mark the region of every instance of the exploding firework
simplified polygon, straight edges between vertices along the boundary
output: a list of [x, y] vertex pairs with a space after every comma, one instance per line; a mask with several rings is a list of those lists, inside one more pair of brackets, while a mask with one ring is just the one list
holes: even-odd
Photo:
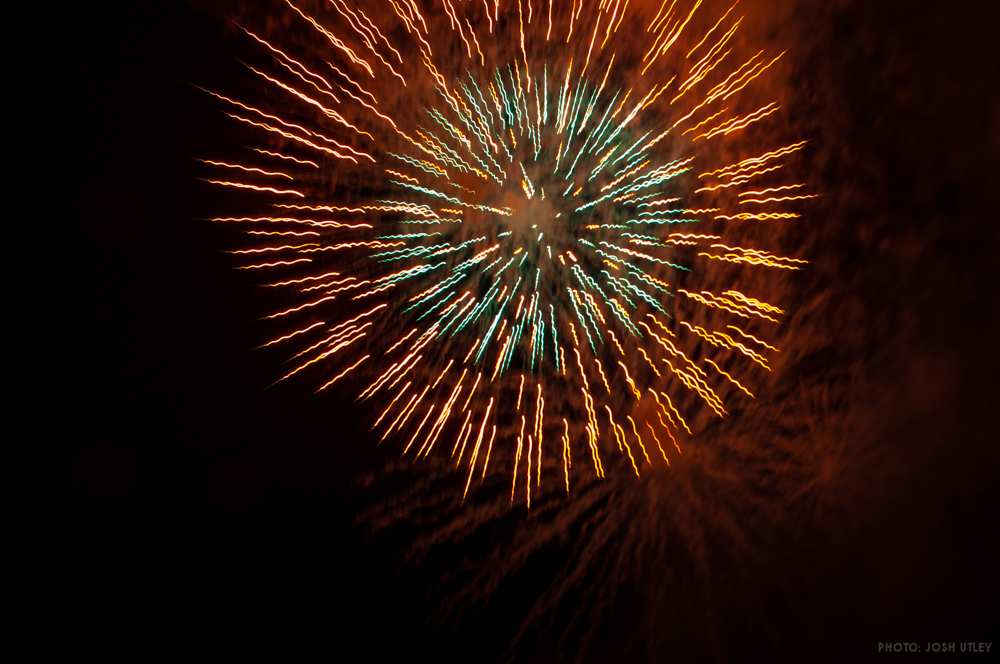
[[743, 19], [736, 4], [713, 14], [700, 1], [646, 6], [629, 0], [480, 2], [395, 0], [359, 6], [336, 0], [314, 6], [290, 0], [275, 10], [281, 21], [259, 28], [251, 17], [238, 23], [252, 54], [246, 64], [252, 92], [206, 91], [258, 143], [248, 146], [246, 160], [203, 159], [209, 182], [254, 198], [253, 211], [213, 219], [243, 227], [251, 243], [233, 252], [241, 269], [266, 273], [265, 286], [288, 293], [288, 305], [266, 316], [281, 329], [264, 347], [290, 348], [291, 366], [278, 381], [307, 375], [323, 391], [338, 383], [355, 383], [359, 401], [372, 406], [373, 429], [380, 440], [396, 440], [403, 456], [441, 461], [462, 470], [463, 497], [475, 483], [506, 476], [504, 496], [531, 506], [546, 482], [570, 493], [577, 477], [601, 478], [613, 462], [639, 477], [647, 468], [675, 463], [697, 431], [755, 395], [775, 356], [774, 336], [785, 312], [752, 290], [762, 277], [801, 270], [807, 261], [783, 255], [769, 243], [774, 228], [800, 219], [802, 202], [818, 195], [796, 174], [807, 142], [783, 134], [783, 103], [760, 85], [786, 55], [747, 48], [738, 34]]

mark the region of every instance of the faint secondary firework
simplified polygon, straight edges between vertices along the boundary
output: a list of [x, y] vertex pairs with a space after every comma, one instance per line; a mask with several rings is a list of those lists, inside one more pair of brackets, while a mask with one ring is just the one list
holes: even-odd
[[234, 251], [242, 269], [268, 273], [265, 286], [288, 293], [288, 305], [265, 317], [282, 327], [265, 347], [292, 347], [290, 368], [279, 380], [309, 375], [321, 392], [339, 382], [357, 384], [359, 401], [372, 404], [375, 436], [397, 442], [404, 457], [436, 458], [462, 470], [464, 497], [474, 483], [504, 473], [510, 502], [537, 500], [544, 478], [569, 493], [577, 476], [603, 477], [609, 463], [621, 463], [637, 476], [656, 464], [670, 466], [698, 430], [754, 394], [779, 350], [771, 341], [785, 311], [753, 289], [763, 278], [751, 274], [796, 272], [807, 262], [772, 250], [773, 227], [800, 219], [799, 205], [816, 196], [797, 175], [807, 142], [784, 134], [783, 104], [761, 84], [786, 55], [748, 48], [739, 35], [742, 18], [736, 4], [713, 14], [700, 1], [648, 5], [627, 0], [481, 2], [395, 0], [358, 6], [339, 0], [309, 4], [297, 1], [278, 5], [267, 16], [238, 21], [249, 48], [247, 93], [205, 90], [259, 144], [247, 146], [246, 159], [204, 159], [210, 183], [240, 192], [253, 202], [253, 212], [213, 219], [242, 227], [251, 243]]

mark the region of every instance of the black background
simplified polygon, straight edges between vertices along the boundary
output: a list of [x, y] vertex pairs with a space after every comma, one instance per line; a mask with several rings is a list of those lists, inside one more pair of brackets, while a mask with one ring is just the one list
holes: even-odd
[[[493, 660], [505, 647], [502, 626], [517, 619], [518, 593], [530, 597], [531, 584], [512, 590], [515, 599], [447, 628], [428, 620], [427, 587], [435, 579], [397, 570], [393, 551], [372, 545], [353, 523], [365, 489], [355, 482], [361, 472], [380, 463], [382, 452], [365, 443], [367, 434], [335, 396], [316, 399], [306, 384], [265, 389], [274, 377], [274, 358], [258, 351], [260, 305], [252, 286], [223, 259], [229, 232], [201, 220], [213, 207], [214, 192], [199, 181], [195, 160], [228, 126], [191, 85], [223, 80], [231, 71], [222, 4], [105, 3], [75, 11], [63, 48], [66, 205], [65, 252], [79, 274], [63, 285], [73, 346], [64, 394], [72, 395], [54, 417], [74, 447], [66, 465], [65, 614], [79, 644], [99, 651], [144, 654], [173, 648], [196, 654], [204, 642], [224, 652], [269, 643], [284, 655], [306, 645], [328, 657]], [[830, 654], [832, 640], [858, 645], [844, 652], [865, 660], [877, 640], [996, 640], [997, 521], [996, 338], [989, 324], [997, 306], [995, 161], [998, 151], [997, 60], [985, 2], [930, 10], [915, 3], [844, 3], [833, 13], [826, 78], [851, 111], [842, 140], [864, 159], [858, 172], [878, 171], [888, 184], [871, 217], [897, 219], [915, 262], [930, 261], [926, 269], [882, 263], [843, 256], [852, 283], [920, 319], [919, 331], [893, 352], [920, 370], [897, 376], [901, 404], [881, 432], [890, 448], [936, 451], [911, 462], [906, 485], [876, 507], [885, 528], [824, 558], [823, 577], [810, 584], [816, 633], [794, 643], [812, 658]], [[946, 365], [946, 388], [922, 389]], [[604, 649], [613, 654], [616, 635], [609, 631]], [[663, 654], [664, 659], [697, 655], [683, 651]], [[515, 652], [517, 661], [533, 661], [535, 655]]]

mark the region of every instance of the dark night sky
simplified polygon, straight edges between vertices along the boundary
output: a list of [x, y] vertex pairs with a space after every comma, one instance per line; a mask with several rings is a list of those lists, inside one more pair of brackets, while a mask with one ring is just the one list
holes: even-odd
[[[199, 220], [211, 212], [215, 193], [198, 180], [194, 160], [229, 127], [190, 84], [224, 80], [232, 68], [222, 3], [204, 6], [175, 3], [105, 3], [74, 16], [64, 55], [66, 168], [66, 256], [83, 276], [69, 284], [66, 311], [74, 347], [63, 393], [72, 396], [54, 418], [73, 448], [65, 466], [68, 621], [82, 650], [138, 652], [175, 648], [190, 653], [204, 637], [223, 651], [262, 642], [319, 647], [325, 658], [357, 651], [376, 661], [400, 657], [491, 660], [498, 656], [536, 581], [527, 573], [489, 609], [443, 627], [428, 619], [431, 574], [399, 569], [392, 545], [371, 541], [354, 523], [356, 511], [370, 499], [358, 480], [385, 459], [337, 395], [316, 399], [306, 383], [266, 389], [276, 373], [274, 357], [253, 349], [260, 341], [258, 292], [223, 259], [229, 231]], [[789, 574], [803, 577], [811, 631], [770, 652], [779, 658], [869, 656], [877, 639], [994, 639], [1000, 535], [997, 526], [996, 341], [989, 318], [996, 307], [996, 159], [1000, 146], [996, 85], [1000, 63], [983, 4], [929, 10], [915, 3], [842, 2], [815, 12], [820, 25], [810, 58], [826, 97], [839, 99], [837, 140], [847, 146], [821, 165], [830, 184], [862, 192], [830, 211], [831, 224], [870, 226], [873, 237], [846, 230], [830, 234], [844, 293], [863, 310], [871, 342], [887, 350], [869, 365], [882, 398], [878, 410], [858, 403], [885, 461], [898, 467], [886, 485], [860, 487], [848, 509], [867, 511], [866, 525], [844, 535], [836, 551], [792, 559]], [[621, 627], [597, 626], [601, 653], [614, 653]], [[543, 647], [515, 653], [518, 661], [534, 661], [545, 653]], [[809, 24], [811, 4], [803, 2], [794, 19]], [[699, 652], [682, 644], [675, 657]]]

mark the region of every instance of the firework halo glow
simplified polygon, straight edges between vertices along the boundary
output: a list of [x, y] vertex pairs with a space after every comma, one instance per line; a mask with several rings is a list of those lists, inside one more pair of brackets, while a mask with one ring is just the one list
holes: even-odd
[[997, 558], [995, 307], [995, 161], [997, 138], [994, 24], [979, 6], [826, 0], [205, 0], [200, 2], [67, 5], [52, 52], [64, 73], [63, 126], [51, 160], [64, 174], [62, 253], [46, 299], [68, 299], [50, 371], [36, 434], [43, 445], [71, 448], [60, 470], [70, 493], [54, 552], [58, 610], [73, 643], [129, 652], [215, 636], [226, 649], [276, 634], [282, 658], [304, 641], [343, 660], [352, 650], [373, 661], [397, 661], [425, 653], [436, 661], [855, 661], [895, 643], [989, 642], [994, 634]]

